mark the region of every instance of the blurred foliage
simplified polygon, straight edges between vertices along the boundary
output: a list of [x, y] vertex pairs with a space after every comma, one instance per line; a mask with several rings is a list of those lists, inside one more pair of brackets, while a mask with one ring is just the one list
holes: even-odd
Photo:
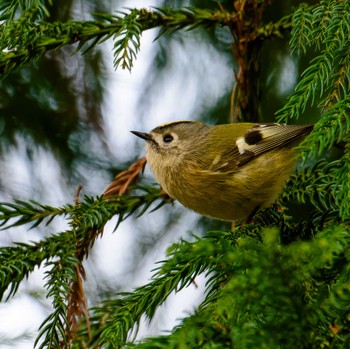
[[[1, 102], [0, 111], [0, 153], [6, 153], [10, 144], [15, 145], [25, 139], [27, 143], [28, 154], [33, 148], [41, 146], [51, 151], [62, 163], [62, 170], [67, 173], [67, 177], [74, 175], [76, 159], [93, 161], [90, 155], [72, 140], [83, 136], [84, 129], [89, 128], [101, 134], [101, 111], [100, 107], [103, 100], [105, 84], [104, 75], [105, 68], [101, 51], [98, 47], [94, 52], [81, 56], [74, 55], [74, 47], [68, 46], [58, 51], [52, 51], [40, 59], [13, 72], [10, 77], [4, 77], [0, 82], [0, 98]], [[7, 57], [10, 49], [19, 44], [18, 26], [22, 27], [25, 39], [32, 43], [32, 31], [28, 26], [31, 21], [37, 24], [45, 20], [52, 24], [58, 21], [66, 22], [79, 12], [77, 5], [74, 1], [66, 0], [54, 5], [51, 1], [3, 1], [0, 9], [2, 16], [6, 21], [2, 23], [0, 30], [2, 41], [2, 57]], [[91, 11], [98, 11], [105, 10], [107, 2], [89, 1], [84, 4]], [[7, 39], [12, 44], [9, 48]]]
[[[20, 243], [0, 248], [0, 288], [2, 296], [13, 297], [24, 279], [38, 266], [46, 266], [46, 295], [52, 299], [53, 309], [43, 323], [37, 336], [37, 344], [42, 348], [74, 347], [99, 348], [139, 347], [144, 348], [348, 348], [350, 343], [349, 326], [349, 193], [349, 64], [350, 5], [348, 1], [322, 0], [299, 5], [298, 1], [266, 1], [193, 1], [190, 8], [184, 8], [181, 1], [167, 1], [156, 9], [128, 9], [110, 14], [106, 2], [88, 2], [89, 19], [82, 18], [75, 1], [23, 1], [3, 1], [0, 6], [1, 20], [0, 35], [0, 66], [4, 75], [0, 85], [0, 150], [4, 155], [9, 144], [18, 142], [17, 134], [25, 134], [32, 144], [48, 146], [74, 174], [79, 159], [88, 158], [104, 168], [111, 165], [84, 152], [83, 146], [87, 129], [103, 138], [100, 106], [104, 98], [105, 66], [98, 44], [108, 39], [114, 42], [114, 66], [131, 70], [141, 46], [141, 34], [149, 28], [159, 28], [159, 46], [145, 91], [155, 86], [159, 76], [168, 70], [172, 43], [176, 42], [184, 47], [187, 39], [195, 35], [226, 57], [237, 77], [243, 66], [247, 71], [241, 77], [239, 88], [249, 88], [249, 93], [240, 96], [229, 91], [206, 111], [205, 121], [226, 123], [234, 101], [239, 107], [241, 116], [271, 122], [276, 109], [280, 121], [298, 118], [311, 111], [315, 116], [315, 130], [300, 147], [305, 162], [291, 178], [277, 206], [300, 205], [300, 210], [282, 210], [274, 207], [257, 215], [253, 224], [237, 224], [232, 231], [215, 230], [203, 220], [208, 232], [204, 237], [194, 237], [194, 242], [180, 241], [169, 248], [167, 257], [156, 270], [151, 282], [132, 291], [116, 295], [106, 294], [101, 304], [95, 304], [87, 313], [83, 282], [85, 272], [82, 265], [109, 220], [116, 216], [119, 223], [134, 213], [141, 215], [151, 208], [155, 210], [167, 202], [157, 187], [139, 186], [139, 192], [110, 198], [86, 196], [83, 201], [56, 207], [30, 200], [0, 203], [0, 224], [6, 229], [31, 223], [33, 227], [51, 224], [55, 216], [65, 216], [68, 229], [32, 243]], [[169, 295], [195, 283], [195, 276], [205, 273], [207, 278], [205, 299], [195, 312], [185, 317], [171, 333], [134, 344], [129, 334], [138, 327], [143, 317], [151, 320]], [[244, 42], [250, 43], [240, 52], [230, 52], [231, 47]], [[144, 109], [151, 93], [146, 91], [139, 100]], [[259, 20], [248, 15], [252, 13], [263, 14]], [[230, 27], [234, 40], [225, 31], [224, 26]], [[254, 86], [247, 84], [248, 79], [254, 79]]]

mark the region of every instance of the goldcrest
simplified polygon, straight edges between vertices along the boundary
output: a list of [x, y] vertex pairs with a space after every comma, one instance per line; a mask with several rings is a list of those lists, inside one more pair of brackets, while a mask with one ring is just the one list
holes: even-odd
[[292, 147], [313, 129], [313, 125], [258, 124], [248, 123], [240, 123], [211, 126], [199, 122], [187, 121], [177, 121], [154, 128], [150, 133], [130, 131], [146, 141], [147, 161], [156, 179], [167, 194], [172, 198], [177, 200], [187, 207], [201, 214], [222, 220], [233, 221], [250, 217], [260, 208], [267, 208], [273, 204], [291, 173], [296, 163], [296, 154]]

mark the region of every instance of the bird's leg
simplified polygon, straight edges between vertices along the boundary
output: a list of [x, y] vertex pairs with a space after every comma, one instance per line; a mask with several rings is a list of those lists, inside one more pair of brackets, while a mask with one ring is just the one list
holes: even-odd
[[254, 217], [259, 210], [260, 208], [260, 206], [256, 206], [248, 216], [247, 218], [243, 220], [243, 225], [252, 223]]
[[[243, 227], [247, 224], [248, 224], [252, 223], [253, 219], [258, 211], [260, 210], [260, 206], [256, 206], [248, 216], [242, 221], [241, 226]], [[236, 223], [234, 220], [231, 225], [231, 230], [234, 230], [236, 225]]]

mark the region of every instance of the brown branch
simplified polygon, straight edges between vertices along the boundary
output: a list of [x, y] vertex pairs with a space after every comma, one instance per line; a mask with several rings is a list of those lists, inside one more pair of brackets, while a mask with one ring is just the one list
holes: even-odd
[[236, 13], [235, 21], [231, 21], [228, 25], [233, 38], [232, 51], [233, 56], [238, 66], [237, 72], [234, 72], [235, 76], [235, 84], [232, 91], [231, 98], [231, 106], [230, 121], [245, 121], [254, 122], [258, 121], [258, 104], [261, 93], [258, 83], [258, 76], [260, 72], [260, 54], [263, 37], [261, 30], [262, 15], [266, 7], [270, 4], [270, 0], [263, 1], [253, 0], [236, 0], [233, 5]]
[[132, 184], [137, 184], [139, 176], [139, 174], [143, 172], [147, 161], [145, 156], [131, 165], [128, 169], [121, 172], [116, 176], [113, 182], [108, 185], [105, 189], [103, 193], [104, 198], [111, 195], [119, 195], [128, 194], [129, 190], [129, 186]]
[[74, 202], [76, 206], [80, 201], [80, 194], [83, 188], [83, 185], [80, 184], [77, 189], [74, 197]]
[[[76, 338], [80, 320], [84, 317], [86, 321], [87, 329], [90, 340], [91, 338], [91, 332], [89, 319], [83, 282], [85, 278], [85, 272], [82, 263], [83, 259], [87, 257], [90, 249], [92, 245], [99, 236], [103, 234], [104, 225], [101, 227], [88, 229], [84, 240], [78, 241], [78, 246], [76, 252], [76, 256], [80, 263], [76, 268], [76, 279], [72, 282], [67, 307], [67, 315], [68, 327], [66, 330], [66, 339], [68, 343], [74, 341]], [[128, 193], [130, 185], [138, 183], [139, 175], [144, 169], [147, 162], [145, 156], [131, 165], [128, 169], [121, 172], [116, 176], [114, 181], [104, 190], [103, 197], [107, 197], [113, 195], [122, 195]], [[74, 201], [77, 206], [79, 203], [79, 196], [83, 186], [79, 186], [74, 197]]]
[[69, 326], [66, 330], [66, 340], [68, 343], [75, 340], [77, 336], [77, 332], [79, 328], [79, 324], [82, 317], [84, 316], [86, 322], [89, 340], [92, 338], [89, 318], [86, 299], [83, 282], [85, 278], [85, 272], [83, 267], [80, 263], [80, 265], [76, 266], [76, 281], [73, 282], [71, 286], [71, 290], [68, 301], [67, 310], [67, 319]]
[[[76, 255], [80, 263], [80, 264], [75, 267], [76, 276], [74, 282], [73, 280], [70, 286], [70, 291], [67, 304], [67, 320], [68, 326], [65, 331], [66, 331], [66, 337], [65, 339], [67, 343], [70, 343], [76, 339], [80, 320], [84, 316], [86, 320], [88, 335], [91, 340], [91, 333], [89, 317], [87, 307], [86, 299], [83, 282], [85, 278], [85, 271], [83, 265], [81, 264], [83, 257], [77, 248]], [[74, 196], [74, 201], [75, 205], [78, 205], [80, 201], [80, 194], [83, 187], [82, 185], [79, 185]], [[63, 342], [61, 342], [61, 346], [64, 347]]]

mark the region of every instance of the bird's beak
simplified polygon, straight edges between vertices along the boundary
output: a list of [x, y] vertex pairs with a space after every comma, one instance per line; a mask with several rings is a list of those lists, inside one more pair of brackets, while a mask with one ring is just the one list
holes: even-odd
[[130, 132], [139, 137], [147, 141], [152, 141], [151, 135], [148, 133], [141, 132], [137, 131], [130, 131]]

